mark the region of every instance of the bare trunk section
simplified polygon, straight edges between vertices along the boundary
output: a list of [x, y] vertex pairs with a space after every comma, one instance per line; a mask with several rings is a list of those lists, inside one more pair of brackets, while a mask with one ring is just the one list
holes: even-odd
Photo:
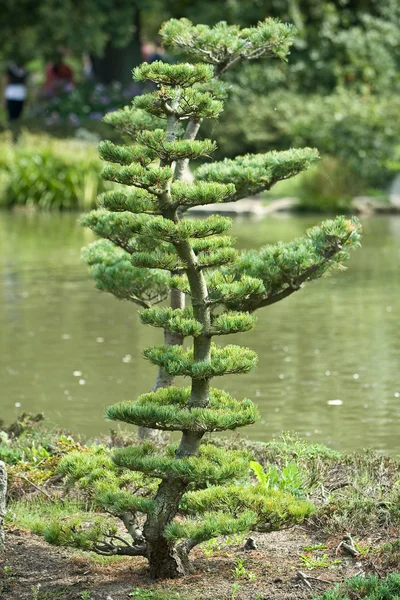
[[153, 513], [147, 519], [143, 530], [147, 545], [147, 555], [149, 563], [151, 577], [155, 579], [160, 578], [175, 578], [188, 573], [188, 561], [187, 554], [180, 556], [176, 550], [174, 544], [166, 539], [164, 533], [165, 526], [172, 521], [178, 510], [179, 503], [188, 485], [179, 480], [173, 480], [171, 481], [163, 481], [159, 487], [155, 499], [156, 507]]

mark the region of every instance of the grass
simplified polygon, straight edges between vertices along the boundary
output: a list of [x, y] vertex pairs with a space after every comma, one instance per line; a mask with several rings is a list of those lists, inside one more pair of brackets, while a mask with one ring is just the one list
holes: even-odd
[[79, 548], [85, 550], [91, 550], [94, 543], [101, 540], [106, 532], [115, 530], [115, 523], [107, 517], [94, 513], [89, 509], [85, 510], [81, 505], [73, 501], [58, 501], [50, 502], [39, 497], [34, 500], [21, 500], [10, 503], [6, 517], [6, 524], [23, 528], [43, 537], [48, 543], [53, 545]]
[[320, 600], [398, 600], [400, 597], [400, 573], [394, 573], [388, 575], [385, 579], [380, 579], [376, 576], [366, 578], [362, 577], [354, 577], [340, 584], [331, 590], [327, 590], [320, 598]]
[[184, 600], [183, 596], [177, 592], [173, 592], [154, 590], [147, 589], [141, 588], [134, 588], [136, 589], [129, 593], [129, 597], [138, 600]]
[[374, 530], [387, 530], [400, 524], [400, 465], [398, 461], [387, 456], [370, 451], [351, 453], [341, 453], [321, 445], [308, 443], [298, 438], [296, 434], [288, 433], [266, 444], [249, 442], [238, 439], [229, 442], [229, 448], [245, 447], [252, 452], [266, 473], [274, 469], [280, 472], [290, 463], [295, 463], [298, 472], [306, 473], [307, 477], [301, 481], [301, 489], [305, 496], [314, 503], [316, 509], [308, 522], [322, 533], [334, 535], [353, 530], [360, 537]]
[[388, 569], [399, 568], [400, 564], [400, 538], [389, 543], [383, 544], [380, 549], [379, 556], [381, 564], [384, 569]]
[[106, 185], [99, 176], [102, 166], [95, 145], [84, 141], [70, 139], [58, 140], [45, 135], [35, 135], [24, 132], [19, 138], [17, 143], [13, 143], [9, 134], [3, 134], [0, 138], [0, 206], [7, 208], [19, 205], [47, 210], [53, 209], [86, 210], [94, 207], [97, 195], [104, 190]]

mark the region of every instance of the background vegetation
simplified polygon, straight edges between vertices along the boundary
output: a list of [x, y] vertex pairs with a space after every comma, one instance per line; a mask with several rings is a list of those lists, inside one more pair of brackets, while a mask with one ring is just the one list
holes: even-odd
[[[230, 86], [230, 99], [219, 123], [210, 122], [203, 135], [216, 138], [221, 156], [306, 146], [316, 146], [326, 161], [304, 180], [304, 188], [284, 187], [285, 194], [300, 196], [306, 209], [346, 210], [353, 196], [387, 193], [400, 162], [399, 90], [400, 86], [400, 8], [397, 0], [259, 0], [248, 6], [237, 0], [222, 1], [154, 0], [144, 3], [139, 0], [115, 0], [111, 5], [103, 0], [69, 1], [60, 4], [54, 0], [43, 0], [39, 2], [4, 0], [0, 30], [0, 58], [4, 66], [9, 59], [26, 64], [31, 73], [31, 102], [24, 121], [33, 130], [49, 130], [52, 135], [82, 135], [82, 128], [102, 137], [113, 135], [98, 121], [105, 112], [119, 108], [141, 92], [140, 86], [132, 86], [131, 69], [142, 61], [143, 43], [156, 42], [158, 29], [163, 21], [171, 17], [188, 17], [195, 23], [204, 22], [212, 24], [222, 19], [243, 26], [253, 25], [269, 15], [296, 25], [297, 35], [288, 62], [272, 61], [250, 64], [243, 69], [233, 69], [227, 76]], [[68, 60], [74, 68], [78, 85], [72, 93], [55, 98], [49, 103], [39, 99], [45, 61], [51, 59], [58, 48], [68, 49]], [[92, 58], [93, 78], [88, 82], [83, 75], [82, 52]], [[180, 57], [167, 55], [165, 60], [174, 61]]]

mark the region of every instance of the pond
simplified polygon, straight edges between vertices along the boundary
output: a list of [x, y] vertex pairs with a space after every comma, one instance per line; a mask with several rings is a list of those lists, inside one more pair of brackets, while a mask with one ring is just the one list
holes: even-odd
[[[234, 336], [234, 341], [253, 348], [259, 355], [259, 367], [250, 374], [223, 378], [215, 383], [239, 398], [245, 396], [257, 401], [262, 418], [259, 423], [242, 431], [247, 437], [266, 441], [282, 432], [293, 430], [312, 441], [348, 450], [370, 447], [396, 455], [400, 452], [399, 424], [400, 420], [400, 217], [375, 217], [364, 221], [363, 248], [353, 254], [346, 271], [310, 284], [284, 301], [260, 311], [257, 328], [251, 333]], [[81, 247], [93, 239], [91, 233], [79, 227], [74, 214], [18, 214], [0, 213], [0, 362], [1, 418], [9, 422], [23, 411], [42, 412], [53, 422], [88, 436], [94, 436], [118, 425], [104, 421], [103, 408], [116, 401], [132, 399], [151, 388], [156, 369], [141, 357], [141, 350], [147, 345], [160, 342], [160, 331], [139, 324], [136, 306], [95, 290], [94, 285], [79, 257]], [[242, 248], [283, 240], [289, 241], [317, 222], [320, 216], [267, 217], [264, 221], [235, 220], [233, 232]]]

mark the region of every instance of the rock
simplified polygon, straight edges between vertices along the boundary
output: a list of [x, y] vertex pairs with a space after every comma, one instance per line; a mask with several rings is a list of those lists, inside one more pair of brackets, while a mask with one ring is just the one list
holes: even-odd
[[257, 548], [254, 538], [250, 537], [246, 540], [243, 550], [247, 551], [258, 549]]
[[4, 530], [3, 525], [6, 508], [7, 481], [7, 473], [5, 464], [0, 460], [0, 552], [4, 551]]

